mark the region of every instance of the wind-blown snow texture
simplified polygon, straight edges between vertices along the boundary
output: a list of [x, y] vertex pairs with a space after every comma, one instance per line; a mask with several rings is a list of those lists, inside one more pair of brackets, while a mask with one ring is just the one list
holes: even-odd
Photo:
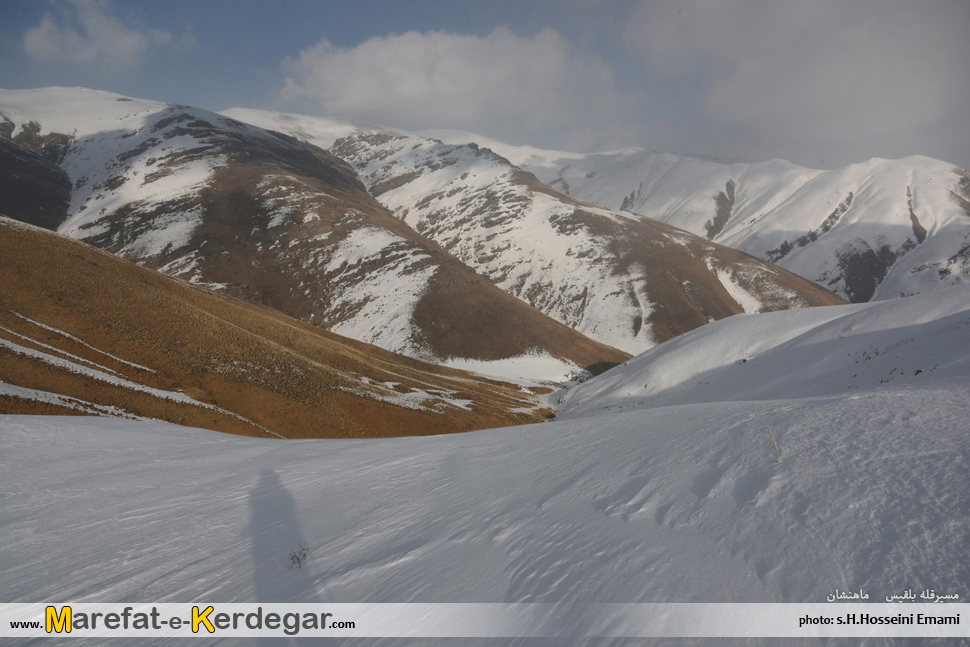
[[660, 220], [764, 259], [815, 282], [854, 302], [892, 298], [970, 282], [970, 172], [948, 163], [918, 155], [896, 160], [875, 159], [830, 171], [807, 169], [782, 160], [729, 164], [636, 148], [586, 155], [507, 145], [472, 134], [452, 131], [427, 131], [427, 135], [455, 144], [473, 142], [486, 145], [551, 186], [583, 200]]
[[[369, 441], [284, 441], [248, 439], [166, 425], [95, 418], [1, 417], [0, 489], [6, 494], [0, 513], [0, 599], [7, 601], [68, 600], [86, 601], [553, 602], [821, 602], [834, 590], [866, 590], [875, 600], [911, 588], [970, 595], [970, 361], [970, 294], [964, 289], [881, 303], [733, 317], [673, 341], [571, 391], [560, 422], [450, 436]], [[651, 382], [659, 365], [672, 383], [653, 388], [654, 400], [640, 402], [634, 388]], [[288, 571], [288, 554], [306, 539], [312, 552], [306, 568]], [[765, 431], [774, 432], [781, 462]]]
[[[6, 497], [1, 516], [3, 600], [274, 602], [699, 601], [823, 601], [832, 590], [867, 590], [875, 599], [910, 588], [965, 593], [970, 582], [967, 516], [970, 511], [970, 455], [964, 427], [970, 390], [939, 384], [889, 389], [857, 399], [832, 396], [768, 402], [670, 407], [527, 428], [384, 442], [256, 441], [160, 424], [98, 419], [4, 417], [0, 421], [6, 446], [0, 478]], [[305, 539], [312, 548], [307, 568], [287, 570], [288, 553]], [[777, 463], [765, 429], [775, 429], [784, 461]]]

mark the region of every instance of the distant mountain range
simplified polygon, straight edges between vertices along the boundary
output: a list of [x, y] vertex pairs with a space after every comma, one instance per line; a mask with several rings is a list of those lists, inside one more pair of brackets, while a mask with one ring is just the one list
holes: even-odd
[[[970, 584], [970, 172], [927, 157], [871, 161], [827, 172], [782, 163], [732, 164], [636, 149], [586, 155], [517, 147], [450, 130], [414, 134], [365, 123], [238, 109], [223, 114], [78, 88], [0, 91], [0, 318], [0, 415], [0, 459], [0, 595], [5, 599], [217, 599], [231, 603], [334, 600], [385, 603], [431, 600], [559, 604], [570, 621], [556, 625], [564, 636], [643, 636], [643, 617], [592, 622], [571, 603], [820, 603], [856, 590], [879, 603], [912, 588], [952, 601]], [[290, 443], [267, 437], [349, 439], [471, 432], [460, 436]], [[310, 557], [288, 572], [287, 554]]]
[[511, 146], [469, 133], [431, 130], [432, 135], [454, 144], [475, 141], [492, 149], [551, 186], [583, 200], [674, 225], [706, 238], [748, 253], [785, 268], [855, 302], [893, 298], [970, 282], [970, 172], [952, 164], [919, 155], [895, 160], [875, 159], [828, 171], [805, 168], [778, 159], [760, 163], [722, 163], [681, 155], [653, 152], [637, 148], [587, 155]]
[[87, 242], [159, 271], [276, 309], [323, 328], [417, 358], [509, 374], [536, 371], [554, 379], [587, 367], [595, 372], [702, 324], [736, 314], [840, 303], [804, 277], [853, 302], [910, 294], [963, 282], [970, 274], [970, 172], [923, 157], [872, 161], [832, 172], [806, 169], [778, 160], [757, 164], [730, 164], [635, 149], [587, 155], [511, 146], [469, 133], [430, 130], [431, 138], [372, 124], [243, 109], [218, 113], [75, 87], [0, 92], [0, 212]]

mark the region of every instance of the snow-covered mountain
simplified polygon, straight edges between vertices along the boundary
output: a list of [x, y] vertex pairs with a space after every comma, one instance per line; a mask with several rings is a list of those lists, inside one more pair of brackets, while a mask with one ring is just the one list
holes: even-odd
[[898, 160], [875, 159], [829, 171], [805, 168], [778, 159], [755, 164], [725, 163], [634, 148], [598, 154], [579, 154], [508, 145], [469, 133], [450, 131], [427, 131], [450, 143], [476, 142], [489, 147], [549, 185], [578, 198], [666, 222], [776, 264], [856, 302], [904, 296], [970, 281], [970, 171], [939, 160], [916, 155]]
[[[314, 325], [397, 352], [437, 362], [477, 362], [476, 367], [516, 373], [523, 363], [542, 372], [532, 377], [560, 378], [572, 371], [621, 361], [627, 355], [588, 339], [509, 296], [388, 213], [367, 192], [349, 165], [312, 145], [204, 110], [77, 88], [52, 88], [37, 90], [0, 91], [0, 123], [6, 139], [6, 173], [35, 176], [34, 167], [56, 175], [55, 162], [71, 188], [70, 202], [59, 220], [46, 204], [34, 203], [34, 219], [15, 203], [13, 209], [29, 222], [56, 226], [58, 231], [152, 268], [256, 303], [268, 305]], [[18, 201], [39, 196], [34, 189], [18, 193]]]
[[634, 354], [683, 332], [738, 312], [754, 312], [839, 303], [830, 294], [780, 269], [672, 227], [595, 206], [554, 191], [492, 151], [475, 146], [452, 146], [430, 139], [354, 123], [253, 111], [234, 110], [227, 113], [312, 141], [352, 164], [372, 195], [404, 222], [485, 276], [501, 288], [593, 339]]
[[493, 152], [473, 146], [449, 146], [436, 141], [383, 135], [357, 135], [338, 140], [330, 150], [354, 165], [370, 192], [399, 218], [492, 280], [495, 284], [590, 337], [635, 354], [680, 333], [738, 312], [757, 312], [837, 303], [828, 293], [781, 270], [663, 224], [636, 219], [571, 198], [549, 188]]
[[[0, 416], [5, 447], [0, 514], [0, 600], [290, 602], [613, 602], [823, 602], [835, 591], [865, 591], [873, 603], [910, 589], [966, 596], [970, 582], [970, 401], [968, 349], [970, 291], [965, 288], [870, 304], [731, 317], [672, 341], [572, 390], [557, 422], [433, 438], [380, 441], [260, 441], [150, 423]], [[304, 568], [288, 570], [288, 553], [305, 541], [311, 552]], [[564, 641], [585, 645], [583, 626], [576, 626]], [[379, 645], [413, 644], [405, 639], [385, 639]], [[531, 640], [505, 639], [502, 644], [536, 644]], [[70, 442], [71, 454], [49, 451]], [[823, 644], [884, 644], [830, 640]]]

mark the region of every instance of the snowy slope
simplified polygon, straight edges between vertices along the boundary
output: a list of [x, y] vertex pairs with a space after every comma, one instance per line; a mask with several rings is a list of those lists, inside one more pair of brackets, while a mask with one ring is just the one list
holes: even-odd
[[[369, 196], [351, 168], [339, 159], [294, 139], [203, 110], [78, 88], [0, 91], [0, 125], [11, 143], [54, 158], [72, 185], [70, 204], [57, 226], [58, 231], [167, 274], [273, 308], [328, 330], [390, 350], [429, 361], [503, 361], [510, 371], [526, 378], [537, 352], [550, 357], [539, 377], [561, 379], [588, 366], [619, 361], [626, 354], [590, 341], [506, 295], [397, 220]], [[454, 308], [455, 285], [462, 285], [468, 307]], [[482, 309], [493, 315], [487, 325], [482, 325]], [[362, 133], [376, 132], [373, 128], [353, 126]], [[450, 316], [435, 316], [443, 308]]]
[[[0, 417], [3, 505], [0, 509], [0, 600], [21, 601], [423, 602], [823, 602], [833, 590], [867, 591], [875, 600], [908, 589], [932, 588], [966, 597], [970, 588], [970, 447], [965, 425], [970, 413], [966, 380], [887, 385], [862, 397], [822, 396], [791, 400], [672, 406], [527, 427], [442, 437], [362, 442], [251, 440], [159, 424], [97, 419]], [[307, 568], [287, 570], [288, 553], [306, 540], [311, 550]], [[776, 430], [781, 463], [763, 430]]]
[[[186, 132], [186, 126], [213, 126], [204, 120], [213, 118], [212, 113], [148, 100], [134, 99], [111, 93], [75, 88], [45, 88], [34, 90], [3, 90], [0, 96], [0, 116], [15, 127], [10, 135], [16, 142], [19, 135], [34, 129], [41, 138], [56, 133], [67, 135], [72, 143], [59, 163], [71, 179], [74, 189], [68, 218], [59, 228], [64, 234], [91, 237], [107, 230], [106, 225], [98, 222], [101, 215], [135, 202], [146, 211], [158, 208], [180, 198], [189, 198], [210, 180], [214, 170], [228, 162], [224, 155], [203, 155], [217, 146], [213, 132], [199, 133]], [[179, 246], [199, 223], [200, 214], [192, 211], [180, 217], [177, 225], [154, 237], [143, 254], [157, 253], [168, 245]], [[256, 133], [242, 123], [236, 128], [226, 119], [219, 126]], [[175, 218], [176, 214], [166, 214], [159, 217]]]
[[613, 209], [624, 209], [669, 223], [779, 265], [828, 288], [854, 302], [891, 298], [967, 282], [970, 277], [970, 173], [951, 164], [919, 155], [896, 160], [876, 159], [829, 171], [808, 169], [778, 159], [754, 164], [729, 164], [635, 148], [587, 155], [508, 145], [469, 133], [450, 131], [427, 131], [452, 144], [475, 142], [489, 147], [549, 185], [581, 199]]
[[692, 403], [738, 401], [766, 401], [819, 396], [858, 397], [867, 398], [885, 388], [910, 388], [927, 381], [945, 380], [965, 385], [970, 374], [970, 287], [960, 286], [908, 298], [862, 304], [732, 317], [678, 337], [560, 396], [560, 418], [567, 419], [611, 412]]

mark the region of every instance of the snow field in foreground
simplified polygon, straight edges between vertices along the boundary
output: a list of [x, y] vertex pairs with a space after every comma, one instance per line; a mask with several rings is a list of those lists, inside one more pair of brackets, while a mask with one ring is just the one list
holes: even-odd
[[[833, 590], [865, 590], [876, 599], [911, 588], [970, 595], [970, 437], [970, 391], [965, 380], [950, 378], [861, 394], [772, 401], [699, 404], [640, 410], [571, 421], [436, 437], [359, 441], [283, 441], [244, 438], [162, 424], [99, 418], [1, 416], [0, 490], [6, 495], [0, 513], [0, 599], [11, 601], [412, 602], [820, 602]], [[288, 571], [288, 554], [306, 539], [312, 551], [306, 568]], [[782, 459], [779, 463], [766, 431], [774, 431]]]

